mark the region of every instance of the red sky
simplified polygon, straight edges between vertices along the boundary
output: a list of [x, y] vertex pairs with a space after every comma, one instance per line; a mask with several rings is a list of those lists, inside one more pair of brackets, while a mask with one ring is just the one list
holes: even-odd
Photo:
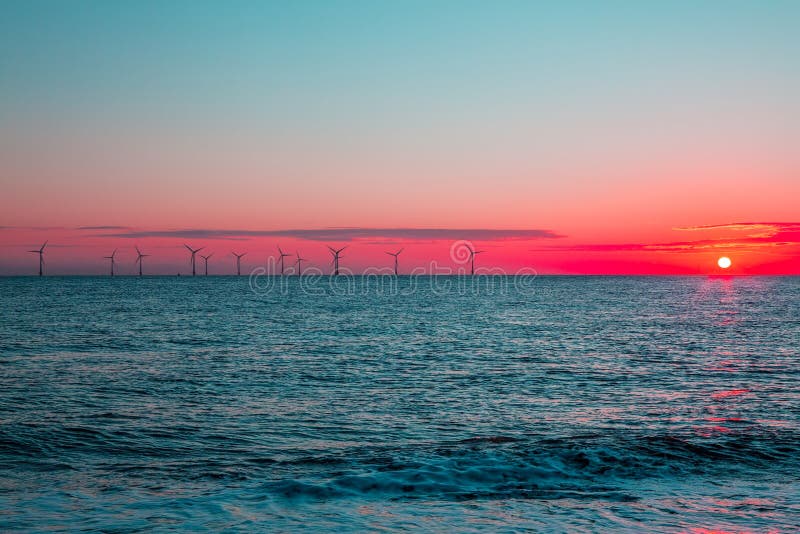
[[[0, 266], [4, 274], [34, 274], [37, 266], [36, 254], [28, 253], [49, 238], [46, 254], [46, 274], [91, 274], [108, 272], [108, 262], [102, 258], [118, 248], [117, 274], [135, 273], [136, 245], [147, 255], [144, 272], [152, 274], [189, 273], [189, 254], [183, 243], [205, 248], [203, 254], [214, 253], [209, 270], [215, 274], [235, 273], [233, 251], [249, 253], [243, 260], [243, 271], [266, 265], [276, 257], [278, 244], [287, 254], [299, 251], [307, 266], [329, 271], [331, 257], [326, 245], [346, 246], [341, 265], [357, 273], [369, 268], [390, 268], [393, 259], [384, 252], [405, 248], [399, 259], [401, 274], [420, 268], [428, 272], [443, 274], [468, 268], [461, 256], [451, 250], [463, 239], [485, 252], [477, 256], [476, 266], [512, 274], [524, 268], [543, 274], [800, 274], [800, 222], [745, 222], [724, 225], [673, 228], [661, 233], [665, 238], [646, 242], [585, 240], [549, 229], [509, 229], [345, 228], [254, 230], [208, 229], [149, 229], [109, 226], [73, 228], [5, 228], [0, 231], [6, 253]], [[721, 256], [731, 257], [734, 266], [724, 272], [718, 268], [715, 261]], [[287, 267], [295, 260], [289, 257]]]

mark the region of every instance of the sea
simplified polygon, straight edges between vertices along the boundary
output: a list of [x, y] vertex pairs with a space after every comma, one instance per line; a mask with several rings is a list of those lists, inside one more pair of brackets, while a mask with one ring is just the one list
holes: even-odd
[[0, 531], [212, 532], [800, 532], [800, 277], [636, 277], [591, 276], [482, 277], [460, 276], [294, 277], [246, 276], [150, 277], [0, 277]]

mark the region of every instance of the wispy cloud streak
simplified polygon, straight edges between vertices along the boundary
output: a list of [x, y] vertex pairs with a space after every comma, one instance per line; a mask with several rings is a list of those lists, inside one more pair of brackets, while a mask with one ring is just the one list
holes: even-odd
[[83, 226], [77, 227], [77, 230], [88, 231], [94, 231], [115, 230], [128, 230], [132, 228], [127, 226], [103, 225], [105, 226]]
[[692, 252], [708, 250], [735, 250], [758, 249], [800, 246], [800, 222], [744, 222], [743, 223], [682, 227], [672, 228], [679, 231], [727, 231], [736, 232], [736, 235], [709, 239], [678, 241], [658, 243], [619, 243], [581, 244], [540, 248], [539, 251], [571, 250], [576, 251], [647, 251], [670, 252]]
[[261, 230], [211, 229], [192, 229], [131, 231], [101, 234], [105, 237], [132, 238], [140, 239], [145, 238], [220, 239], [239, 239], [247, 237], [284, 237], [315, 241], [351, 241], [380, 238], [385, 239], [412, 240], [446, 240], [465, 239], [489, 241], [496, 240], [521, 240], [552, 239], [564, 237], [550, 230], [544, 229], [460, 229], [426, 228], [381, 228], [345, 227], [340, 228]]
[[742, 222], [738, 223], [734, 223], [715, 225], [708, 225], [677, 227], [672, 229], [679, 231], [701, 231], [728, 230], [742, 232], [747, 232], [749, 238], [771, 237], [784, 232], [793, 232], [800, 231], [800, 223], [796, 222]]

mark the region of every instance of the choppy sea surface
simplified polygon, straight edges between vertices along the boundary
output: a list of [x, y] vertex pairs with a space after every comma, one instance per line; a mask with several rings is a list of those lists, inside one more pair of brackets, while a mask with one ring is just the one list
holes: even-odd
[[89, 530], [122, 532], [155, 530], [300, 531], [628, 531], [632, 532], [795, 531], [800, 523], [800, 277], [540, 277], [520, 288], [506, 279], [500, 290], [400, 277], [397, 290], [319, 285], [313, 291], [291, 278], [281, 287], [253, 292], [247, 277], [0, 278], [0, 531]]

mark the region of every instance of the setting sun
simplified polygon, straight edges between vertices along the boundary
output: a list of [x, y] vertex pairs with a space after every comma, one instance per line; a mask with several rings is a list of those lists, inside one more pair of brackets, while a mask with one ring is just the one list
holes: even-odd
[[731, 265], [732, 263], [730, 258], [728, 257], [723, 256], [718, 259], [717, 263], [720, 268], [724, 269], [728, 269]]

